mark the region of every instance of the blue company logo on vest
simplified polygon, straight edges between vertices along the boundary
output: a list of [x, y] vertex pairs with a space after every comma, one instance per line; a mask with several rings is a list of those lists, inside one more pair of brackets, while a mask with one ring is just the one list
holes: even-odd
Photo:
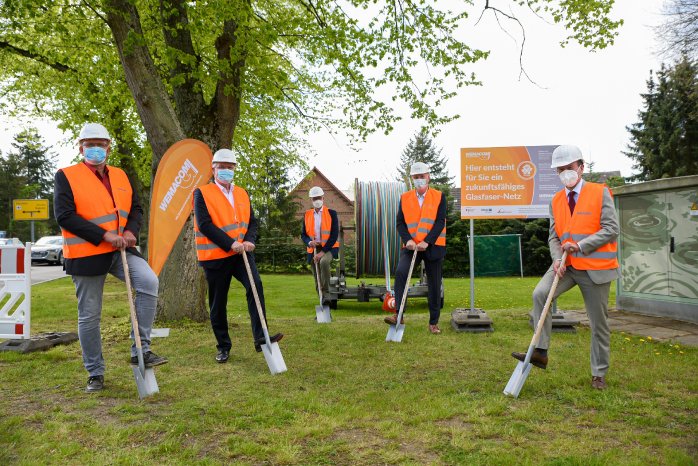
[[185, 189], [191, 186], [194, 181], [194, 175], [198, 174], [199, 172], [189, 159], [186, 158], [162, 201], [159, 206], [160, 210], [166, 211], [176, 192], [181, 187]]

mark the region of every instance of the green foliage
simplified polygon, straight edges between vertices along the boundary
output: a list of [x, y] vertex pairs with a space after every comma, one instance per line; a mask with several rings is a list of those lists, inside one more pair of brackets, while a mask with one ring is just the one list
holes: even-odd
[[31, 240], [30, 230], [31, 226], [29, 221], [13, 221], [12, 201], [16, 199], [49, 199], [49, 220], [43, 221], [35, 221], [35, 240], [41, 236], [54, 234], [58, 233], [58, 227], [53, 215], [53, 174], [55, 170], [54, 155], [44, 144], [43, 139], [35, 128], [28, 128], [15, 135], [15, 139], [12, 144], [13, 150], [5, 156], [0, 153], [0, 230], [8, 231], [8, 236], [20, 238], [24, 242]]
[[639, 121], [626, 129], [630, 132], [630, 141], [626, 155], [635, 161], [633, 168], [640, 171], [629, 178], [633, 180], [645, 181], [654, 179], [698, 174], [698, 100], [698, 65], [684, 57], [671, 68], [663, 66], [655, 74], [656, 78], [651, 74], [647, 84], [647, 93], [643, 94], [643, 109], [638, 112]]

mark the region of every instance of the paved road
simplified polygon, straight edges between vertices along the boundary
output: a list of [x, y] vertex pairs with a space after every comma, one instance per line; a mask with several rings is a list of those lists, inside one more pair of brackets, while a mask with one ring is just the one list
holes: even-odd
[[58, 265], [34, 264], [31, 268], [31, 279], [32, 285], [44, 282], [67, 276], [63, 270], [62, 266]]

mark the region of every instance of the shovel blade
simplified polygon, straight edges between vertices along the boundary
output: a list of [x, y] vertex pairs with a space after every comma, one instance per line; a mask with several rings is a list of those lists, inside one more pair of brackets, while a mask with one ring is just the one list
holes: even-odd
[[390, 325], [386, 338], [386, 342], [401, 342], [404, 332], [405, 328], [405, 324], [397, 324], [393, 325]]
[[332, 321], [330, 310], [329, 306], [325, 305], [324, 306], [318, 305], [315, 307], [316, 313], [316, 319], [318, 323], [331, 323]]
[[279, 345], [275, 342], [270, 345], [265, 344], [261, 345], [262, 350], [266, 361], [270, 370], [271, 374], [276, 374], [281, 373], [286, 371], [287, 369], [285, 362], [281, 353]]
[[132, 367], [139, 397], [141, 399], [159, 392], [159, 390], [153, 368], [146, 368], [143, 374], [138, 366], [134, 366]]
[[510, 396], [517, 398], [525, 382], [532, 367], [532, 364], [529, 363], [519, 362], [516, 367], [503, 392], [505, 395]]

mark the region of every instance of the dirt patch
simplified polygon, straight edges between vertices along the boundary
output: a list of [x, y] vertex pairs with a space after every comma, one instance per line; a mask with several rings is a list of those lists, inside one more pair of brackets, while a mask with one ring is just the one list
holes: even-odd
[[440, 420], [435, 422], [437, 426], [451, 430], [452, 429], [462, 430], [467, 431], [473, 431], [474, 424], [468, 421], [462, 416], [455, 416], [450, 418]]
[[[406, 439], [402, 439], [397, 442], [390, 439], [386, 439], [375, 430], [369, 430], [354, 428], [350, 429], [337, 429], [327, 440], [334, 440], [349, 445], [361, 459], [361, 463], [369, 464], [382, 463], [386, 460], [377, 456], [375, 452], [385, 450], [386, 445], [396, 446], [398, 451], [411, 460], [419, 464], [432, 464], [440, 462], [440, 457], [435, 453], [429, 450], [430, 446], [420, 441], [411, 441]], [[350, 458], [355, 461], [357, 458]]]

